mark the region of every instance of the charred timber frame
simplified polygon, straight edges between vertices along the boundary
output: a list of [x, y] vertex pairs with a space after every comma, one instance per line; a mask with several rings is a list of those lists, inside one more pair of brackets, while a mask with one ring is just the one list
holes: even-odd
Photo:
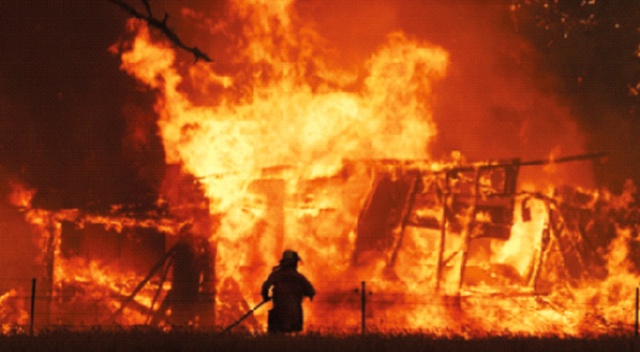
[[[439, 222], [440, 240], [437, 259], [436, 278], [436, 290], [440, 292], [445, 264], [458, 254], [461, 254], [457, 290], [458, 297], [462, 288], [469, 244], [475, 237], [479, 225], [476, 220], [481, 195], [480, 186], [480, 180], [484, 172], [489, 170], [503, 168], [505, 172], [505, 184], [501, 193], [497, 194], [489, 194], [486, 198], [501, 198], [505, 202], [510, 202], [510, 210], [513, 211], [515, 199], [518, 195], [516, 191], [519, 168], [525, 166], [540, 166], [550, 164], [599, 159], [606, 157], [609, 154], [602, 152], [591, 153], [557, 158], [522, 161], [516, 158], [509, 161], [476, 163], [467, 165], [456, 165], [433, 170], [427, 161], [393, 160], [389, 159], [377, 160], [363, 160], [375, 169], [376, 165], [399, 168], [414, 173], [410, 182], [408, 194], [400, 211], [401, 215], [393, 232], [395, 236], [387, 266], [388, 271], [393, 270], [403, 240], [404, 232], [407, 226], [426, 227], [431, 226], [409, 221], [423, 177], [429, 175], [444, 175], [444, 186], [436, 185], [439, 199], [443, 207], [441, 218]], [[465, 212], [461, 232], [462, 243], [459, 249], [445, 260], [446, 241], [449, 224], [449, 218], [455, 214], [455, 209], [450, 209], [449, 203], [455, 203], [456, 194], [453, 189], [452, 181], [465, 172], [473, 172], [473, 182], [469, 201], [465, 206]], [[536, 282], [550, 246], [550, 242], [554, 239], [552, 212], [550, 201], [553, 200], [545, 200], [550, 218], [546, 229], [540, 238], [541, 246], [528, 280], [528, 285], [535, 290]], [[486, 207], [491, 207], [492, 203], [483, 198]]]

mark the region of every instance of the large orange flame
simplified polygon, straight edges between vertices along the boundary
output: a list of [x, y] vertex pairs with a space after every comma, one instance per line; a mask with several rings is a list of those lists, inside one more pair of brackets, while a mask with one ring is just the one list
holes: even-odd
[[[471, 294], [463, 308], [460, 303], [443, 301], [433, 290], [435, 273], [434, 261], [439, 231], [410, 230], [406, 233], [393, 278], [385, 274], [385, 262], [374, 260], [366, 267], [352, 267], [356, 220], [372, 178], [369, 168], [345, 170], [344, 160], [429, 160], [430, 141], [437, 131], [430, 111], [432, 83], [446, 74], [448, 52], [398, 32], [389, 34], [385, 43], [372, 54], [359, 74], [333, 69], [314, 48], [319, 43], [317, 34], [296, 22], [290, 1], [233, 1], [230, 15], [242, 23], [235, 60], [249, 68], [236, 76], [216, 73], [216, 66], [197, 64], [180, 74], [172, 48], [152, 40], [145, 24], [132, 20], [129, 27], [138, 33], [129, 50], [122, 54], [122, 68], [158, 92], [156, 107], [168, 163], [179, 163], [185, 171], [199, 178], [210, 201], [210, 213], [221, 220], [206, 236], [216, 248], [216, 278], [218, 285], [217, 309], [224, 311], [239, 296], [250, 305], [257, 303], [259, 282], [265, 277], [283, 249], [296, 248], [305, 260], [302, 269], [322, 291], [332, 296], [314, 307], [332, 307], [331, 315], [309, 306], [311, 321], [340, 330], [357, 325], [357, 298], [352, 290], [364, 279], [382, 301], [372, 320], [379, 330], [461, 328], [456, 319], [479, 329], [542, 333], [581, 333], [587, 311], [579, 298], [573, 302], [562, 296], [563, 308], [554, 307], [551, 299], [530, 296], [535, 284], [520, 281], [541, 274], [540, 261], [555, 258], [552, 240], [542, 238], [553, 224], [552, 205], [545, 197], [529, 202], [532, 221], [517, 220], [509, 240], [491, 242], [490, 262], [514, 269], [502, 285], [516, 297], [488, 304]], [[194, 90], [211, 85], [218, 86], [209, 103], [193, 103]], [[234, 316], [219, 312], [220, 324]], [[461, 246], [463, 239], [453, 239], [452, 246]], [[559, 274], [553, 271], [545, 274], [551, 279]], [[487, 287], [487, 294], [496, 294], [495, 288]], [[483, 291], [482, 281], [474, 291]], [[573, 292], [578, 297], [584, 297], [582, 291]]]
[[[579, 335], [629, 330], [636, 269], [631, 265], [635, 240], [632, 227], [617, 224], [607, 241], [590, 249], [589, 233], [605, 237], [596, 227], [608, 220], [613, 210], [628, 212], [637, 190], [630, 184], [622, 196], [578, 190], [564, 193], [552, 186], [542, 192], [527, 183], [513, 190], [513, 219], [504, 238], [470, 238], [478, 235], [466, 226], [473, 221], [491, 223], [491, 212], [475, 212], [474, 206], [449, 216], [464, 228], [442, 242], [443, 227], [406, 227], [400, 239], [367, 239], [371, 250], [358, 252], [358, 219], [372, 189], [386, 182], [395, 191], [385, 202], [399, 202], [402, 185], [420, 170], [439, 191], [442, 182], [464, 184], [464, 172], [440, 180], [437, 172], [465, 164], [463, 156], [456, 152], [452, 162], [432, 160], [430, 149], [437, 131], [432, 112], [434, 82], [444, 78], [450, 65], [448, 51], [399, 32], [391, 32], [355, 73], [333, 66], [318, 47], [326, 44], [311, 28], [300, 24], [290, 1], [231, 1], [227, 21], [240, 23], [234, 36], [237, 42], [231, 62], [182, 66], [173, 47], [154, 39], [143, 21], [130, 20], [127, 27], [136, 35], [121, 54], [122, 69], [156, 92], [155, 109], [168, 165], [179, 165], [182, 174], [194, 176], [207, 201], [194, 207], [173, 204], [166, 219], [142, 220], [124, 217], [87, 215], [78, 210], [48, 212], [31, 208], [32, 191], [16, 185], [12, 201], [41, 233], [44, 262], [54, 266], [49, 274], [55, 303], [65, 307], [96, 307], [97, 324], [120, 312], [119, 324], [144, 324], [171, 287], [168, 282], [146, 281], [143, 273], [96, 260], [60, 255], [61, 224], [66, 221], [81, 226], [99, 224], [121, 235], [127, 226], [154, 227], [176, 242], [183, 223], [194, 223], [194, 232], [214, 249], [216, 325], [227, 326], [260, 301], [259, 287], [286, 248], [297, 249], [303, 260], [300, 270], [313, 282], [319, 292], [316, 301], [305, 305], [308, 330], [350, 332], [360, 328], [362, 299], [370, 301], [363, 314], [371, 331], [429, 331], [444, 335], [477, 336], [492, 333]], [[420, 209], [418, 218], [445, 218], [455, 195]], [[493, 179], [477, 177], [474, 194], [480, 199], [492, 193]], [[169, 202], [201, 202], [175, 187], [164, 194]], [[245, 325], [262, 332], [267, 312], [259, 311]], [[123, 298], [140, 289], [129, 309], [123, 310]], [[428, 194], [430, 189], [421, 189], [415, 182], [415, 193]], [[220, 67], [235, 66], [233, 75]], [[471, 173], [479, 174], [480, 166], [473, 165]], [[206, 209], [205, 220], [195, 209]], [[170, 189], [174, 180], [165, 182]]]
[[[254, 3], [234, 3], [233, 12], [246, 23], [242, 30], [247, 44], [239, 49], [237, 57], [251, 68], [249, 77], [222, 77], [209, 66], [196, 65], [188, 69], [192, 83], [205, 80], [223, 85], [222, 97], [212, 96], [213, 105], [196, 105], [190, 101], [188, 85], [175, 67], [173, 51], [164, 45], [152, 42], [147, 29], [141, 22], [130, 22], [139, 32], [130, 49], [122, 55], [123, 69], [160, 92], [156, 106], [168, 163], [179, 163], [206, 186], [212, 214], [222, 214], [221, 224], [209, 239], [217, 245], [216, 273], [219, 285], [231, 279], [241, 287], [243, 297], [255, 304], [257, 297], [256, 280], [266, 276], [281, 251], [287, 247], [297, 248], [309, 261], [304, 263], [309, 276], [321, 286], [347, 286], [359, 282], [345, 280], [354, 238], [348, 232], [354, 229], [357, 212], [337, 214], [346, 208], [357, 210], [364, 194], [326, 193], [330, 190], [312, 189], [308, 181], [338, 175], [345, 159], [427, 159], [430, 139], [436, 134], [429, 106], [432, 81], [444, 75], [447, 64], [447, 53], [443, 49], [410, 39], [401, 33], [390, 34], [386, 44], [373, 54], [366, 64], [366, 74], [362, 77], [349, 73], [329, 70], [321, 57], [313, 56], [313, 36], [298, 33], [289, 14], [290, 2], [258, 2]], [[332, 266], [327, 269], [320, 258], [331, 258]], [[284, 208], [280, 212], [272, 210], [274, 206]], [[237, 91], [246, 93], [238, 98]], [[360, 179], [367, 183], [365, 175]]]

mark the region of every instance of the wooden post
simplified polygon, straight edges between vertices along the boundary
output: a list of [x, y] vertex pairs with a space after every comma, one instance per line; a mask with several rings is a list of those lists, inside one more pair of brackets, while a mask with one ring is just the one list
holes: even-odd
[[30, 335], [33, 336], [34, 328], [34, 319], [35, 305], [36, 285], [36, 278], [32, 278], [32, 289], [31, 300], [30, 329]]
[[366, 307], [366, 285], [365, 280], [361, 282], [362, 287], [361, 300], [361, 331], [362, 335], [364, 335], [366, 330], [366, 317], [365, 313]]
[[444, 264], [443, 262], [444, 258], [444, 252], [446, 248], [446, 243], [445, 245], [446, 237], [447, 220], [448, 214], [447, 207], [447, 203], [450, 190], [449, 185], [449, 173], [446, 173], [445, 178], [445, 188], [443, 191], [443, 209], [441, 226], [440, 231], [440, 239], [438, 255], [438, 259], [436, 273], [436, 292], [440, 292], [440, 286], [443, 274]]
[[405, 230], [407, 226], [419, 188], [419, 184], [421, 181], [421, 173], [416, 172], [410, 186], [408, 193], [408, 197], [406, 201], [403, 205], [400, 220], [400, 229], [394, 228], [393, 230], [394, 238], [394, 242], [392, 253], [390, 259], [387, 264], [387, 268], [393, 269], [397, 260], [398, 254], [401, 248]]
[[465, 269], [468, 256], [468, 249], [470, 244], [472, 232], [475, 230], [475, 223], [477, 204], [479, 195], [480, 179], [480, 169], [475, 170], [472, 202], [466, 214], [466, 223], [462, 231], [462, 247], [460, 250], [461, 255], [459, 273], [459, 280], [456, 295], [460, 297], [463, 284]]

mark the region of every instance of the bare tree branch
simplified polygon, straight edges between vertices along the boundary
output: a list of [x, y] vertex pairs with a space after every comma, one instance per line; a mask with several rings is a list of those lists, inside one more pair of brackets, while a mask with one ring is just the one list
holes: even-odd
[[116, 5], [117, 5], [132, 16], [139, 19], [146, 21], [149, 25], [158, 29], [176, 46], [193, 54], [196, 62], [199, 60], [210, 62], [214, 61], [209, 56], [196, 47], [190, 47], [183, 43], [177, 34], [167, 26], [167, 21], [169, 16], [167, 12], [161, 21], [152, 15], [151, 7], [148, 0], [141, 0], [147, 11], [147, 15], [143, 14], [124, 0], [106, 0]]
[[150, 5], [148, 1], [149, 0], [142, 0], [143, 3], [147, 11], [149, 17], [153, 17]]

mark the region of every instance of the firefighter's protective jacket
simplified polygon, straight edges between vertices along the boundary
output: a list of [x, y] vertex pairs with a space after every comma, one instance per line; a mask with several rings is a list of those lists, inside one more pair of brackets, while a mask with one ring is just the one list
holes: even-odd
[[302, 301], [305, 296], [312, 299], [316, 292], [312, 285], [305, 276], [299, 273], [294, 266], [279, 266], [274, 269], [262, 286], [261, 292], [263, 299], [268, 300], [270, 287], [273, 287], [272, 297], [273, 303], [273, 308], [269, 311], [268, 326], [268, 332], [290, 332], [301, 331], [303, 328], [303, 318]]

